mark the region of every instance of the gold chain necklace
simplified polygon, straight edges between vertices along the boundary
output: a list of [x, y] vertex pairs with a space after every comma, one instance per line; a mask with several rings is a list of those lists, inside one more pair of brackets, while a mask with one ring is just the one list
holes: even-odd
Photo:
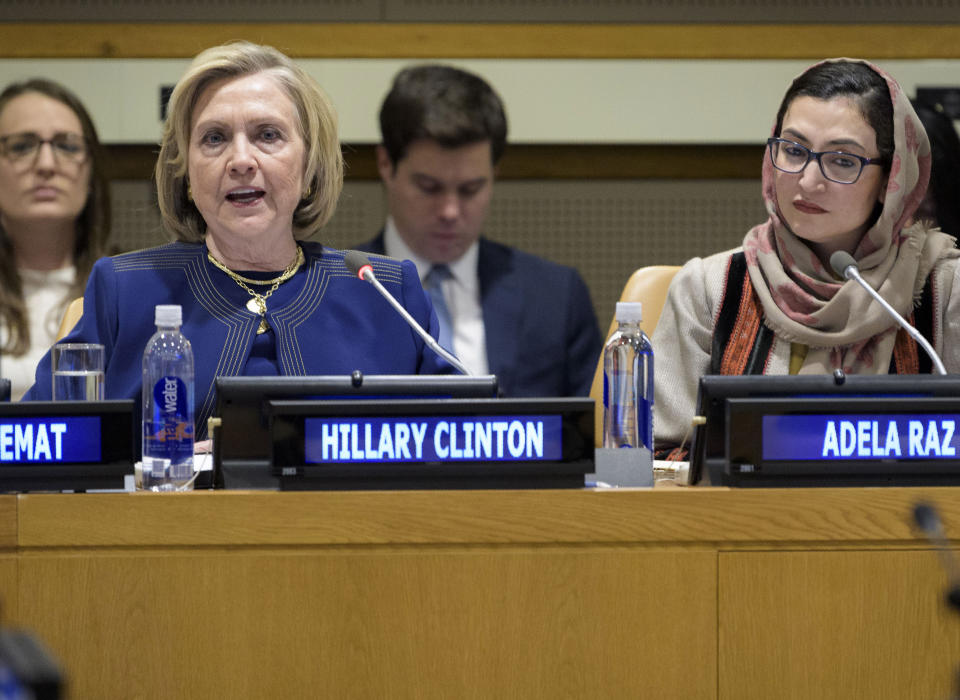
[[[266, 321], [265, 316], [267, 309], [266, 299], [272, 295], [282, 283], [290, 279], [304, 262], [304, 257], [302, 249], [298, 244], [294, 261], [286, 268], [282, 274], [275, 278], [267, 280], [257, 280], [244, 277], [229, 269], [219, 261], [208, 250], [208, 260], [215, 266], [224, 272], [242, 288], [250, 294], [252, 298], [246, 303], [246, 308], [253, 313], [258, 314], [261, 318], [256, 333], [261, 334], [270, 329]], [[262, 285], [270, 285], [270, 289], [262, 295], [250, 288], [247, 284]]]

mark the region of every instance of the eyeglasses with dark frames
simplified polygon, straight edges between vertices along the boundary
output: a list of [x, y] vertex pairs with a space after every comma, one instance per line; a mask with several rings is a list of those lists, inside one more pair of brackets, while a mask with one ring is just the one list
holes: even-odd
[[0, 153], [11, 162], [20, 163], [36, 158], [43, 144], [50, 144], [55, 157], [77, 164], [85, 163], [89, 155], [89, 147], [84, 137], [73, 133], [58, 133], [49, 139], [43, 139], [37, 134], [33, 132], [23, 132], [0, 137]]
[[871, 165], [884, 165], [886, 161], [881, 158], [868, 158], [840, 151], [830, 151], [816, 152], [796, 142], [781, 138], [769, 138], [767, 143], [772, 163], [778, 170], [789, 173], [801, 173], [810, 161], [815, 159], [824, 177], [831, 181], [841, 184], [853, 184], [858, 180], [864, 167]]

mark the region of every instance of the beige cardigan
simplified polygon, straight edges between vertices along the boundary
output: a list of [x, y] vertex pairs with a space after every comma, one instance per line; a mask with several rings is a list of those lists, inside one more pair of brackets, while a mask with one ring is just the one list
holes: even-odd
[[[653, 337], [655, 372], [655, 438], [658, 449], [675, 446], [685, 441], [689, 444], [690, 423], [694, 414], [699, 377], [709, 372], [713, 329], [722, 299], [725, 277], [730, 257], [743, 249], [738, 248], [703, 258], [695, 258], [687, 262], [675, 276], [670, 286], [665, 304]], [[960, 373], [960, 292], [955, 296], [951, 293], [960, 272], [960, 259], [942, 260], [933, 270], [935, 286], [933, 291], [935, 328], [934, 346], [949, 373]], [[791, 350], [790, 342], [775, 336], [764, 374], [788, 374]], [[889, 367], [890, 357], [876, 359]]]

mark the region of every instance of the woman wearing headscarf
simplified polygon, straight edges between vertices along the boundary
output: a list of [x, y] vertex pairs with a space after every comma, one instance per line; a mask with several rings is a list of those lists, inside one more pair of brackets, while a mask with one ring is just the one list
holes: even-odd
[[[182, 331], [194, 349], [197, 439], [203, 439], [214, 404], [214, 379], [226, 375], [266, 375], [373, 374], [428, 374], [451, 369], [435, 357], [374, 288], [348, 271], [343, 252], [307, 240], [331, 218], [342, 186], [343, 168], [334, 109], [320, 87], [289, 58], [272, 48], [239, 41], [206, 50], [194, 59], [172, 93], [156, 170], [159, 204], [164, 225], [177, 242], [101, 260], [94, 268], [84, 298], [84, 315], [64, 342], [95, 342], [105, 344], [105, 397], [138, 398], [141, 392], [141, 361], [146, 342], [154, 331], [154, 308], [158, 303], [182, 306]], [[438, 322], [412, 263], [374, 256], [372, 265], [382, 283], [435, 338]], [[51, 391], [49, 354], [39, 365], [34, 386], [25, 399], [49, 399]]]
[[672, 282], [653, 340], [656, 359], [656, 441], [661, 451], [679, 446], [690, 433], [699, 377], [705, 374], [825, 374], [841, 368], [845, 373], [879, 374], [931, 372], [931, 362], [917, 344], [856, 282], [840, 279], [830, 266], [831, 254], [841, 250], [853, 255], [865, 280], [932, 342], [950, 372], [960, 371], [960, 352], [957, 317], [960, 295], [952, 295], [958, 269], [954, 238], [912, 220], [926, 190], [930, 171], [930, 147], [922, 126], [897, 81], [865, 61], [838, 59], [814, 65], [795, 80], [781, 102], [762, 166], [762, 193], [770, 218], [748, 232], [740, 248], [686, 263]]

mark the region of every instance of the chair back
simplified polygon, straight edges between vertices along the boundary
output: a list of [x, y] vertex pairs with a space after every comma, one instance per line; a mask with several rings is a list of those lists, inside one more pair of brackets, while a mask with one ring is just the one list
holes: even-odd
[[[642, 302], [643, 319], [640, 325], [642, 329], [648, 336], [652, 336], [665, 302], [668, 288], [673, 278], [680, 268], [679, 266], [648, 266], [636, 270], [628, 280], [621, 294], [620, 301]], [[602, 446], [603, 428], [603, 354], [601, 353], [595, 373], [590, 395], [596, 401], [595, 424], [595, 443], [598, 448]], [[609, 339], [617, 328], [615, 314], [605, 338]]]
[[74, 299], [68, 304], [60, 324], [56, 337], [56, 342], [58, 342], [66, 335], [70, 332], [79, 320], [83, 312], [83, 298], [79, 297]]

